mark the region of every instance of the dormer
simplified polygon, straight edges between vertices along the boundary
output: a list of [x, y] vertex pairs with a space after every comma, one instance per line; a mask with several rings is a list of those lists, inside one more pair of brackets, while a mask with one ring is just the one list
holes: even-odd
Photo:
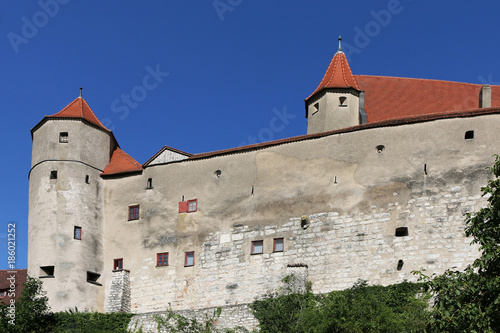
[[318, 133], [357, 125], [361, 123], [360, 108], [360, 96], [361, 92], [348, 64], [347, 58], [341, 48], [341, 37], [339, 37], [339, 48], [332, 60], [321, 82], [314, 92], [305, 100], [306, 110], [306, 117], [308, 121], [307, 134]]

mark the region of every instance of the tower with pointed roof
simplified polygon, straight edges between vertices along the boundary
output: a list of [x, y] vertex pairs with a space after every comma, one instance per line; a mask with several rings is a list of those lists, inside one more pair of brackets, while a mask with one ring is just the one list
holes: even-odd
[[358, 125], [361, 123], [360, 103], [360, 90], [356, 80], [352, 73], [345, 55], [341, 47], [341, 37], [339, 37], [339, 47], [337, 52], [334, 56], [322, 80], [319, 85], [311, 95], [305, 99], [307, 124], [307, 134], [313, 134]]
[[112, 133], [98, 119], [82, 97], [78, 97], [61, 111], [53, 115], [44, 117], [31, 131], [33, 141], [32, 164], [29, 176], [29, 240], [28, 271], [31, 276], [40, 277], [44, 283], [44, 288], [48, 293], [49, 303], [53, 311], [60, 311], [77, 306], [81, 309], [103, 310], [103, 294], [100, 276], [103, 270], [104, 233], [103, 198], [103, 181], [100, 175], [108, 165], [113, 152], [117, 147], [117, 143]]

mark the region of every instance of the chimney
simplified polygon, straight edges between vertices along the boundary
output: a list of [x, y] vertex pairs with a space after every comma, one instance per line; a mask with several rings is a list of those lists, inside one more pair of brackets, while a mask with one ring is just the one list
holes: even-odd
[[480, 108], [490, 108], [491, 106], [491, 89], [490, 85], [483, 85], [481, 89], [480, 96]]

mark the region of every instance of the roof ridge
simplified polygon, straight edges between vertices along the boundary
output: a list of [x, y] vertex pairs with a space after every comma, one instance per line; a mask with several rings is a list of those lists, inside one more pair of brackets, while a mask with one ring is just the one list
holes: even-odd
[[[437, 79], [417, 78], [406, 77], [392, 76], [372, 75], [362, 74], [358, 74], [354, 75], [353, 73], [353, 76], [358, 77], [362, 77], [383, 78], [396, 79], [413, 80], [432, 81], [439, 82], [448, 83], [461, 84], [468, 85], [481, 86], [485, 84], [479, 83], [475, 83], [465, 82], [446, 80]], [[495, 87], [500, 87], [500, 85], [494, 85], [490, 84], [490, 86]]]

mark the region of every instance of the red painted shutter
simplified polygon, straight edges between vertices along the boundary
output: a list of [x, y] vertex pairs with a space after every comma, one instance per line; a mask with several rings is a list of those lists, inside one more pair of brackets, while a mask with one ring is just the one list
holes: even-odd
[[180, 202], [179, 203], [179, 213], [183, 213], [188, 211], [188, 202], [186, 201], [182, 201]]

